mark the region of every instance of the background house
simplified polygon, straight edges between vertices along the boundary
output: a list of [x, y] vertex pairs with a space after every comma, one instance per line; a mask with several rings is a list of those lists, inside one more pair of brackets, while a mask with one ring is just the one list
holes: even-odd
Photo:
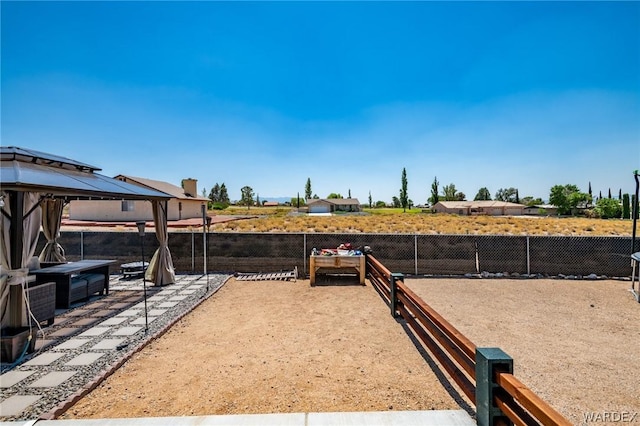
[[357, 198], [345, 198], [343, 199], [307, 199], [306, 202], [309, 213], [330, 213], [338, 211], [351, 212], [356, 212], [360, 211], [360, 204]]
[[[108, 200], [79, 200], [69, 202], [69, 220], [84, 220], [101, 222], [125, 222], [141, 220], [153, 220], [152, 207], [150, 202], [139, 200], [120, 200], [116, 201]], [[116, 179], [135, 185], [165, 193], [171, 196], [168, 202], [168, 215], [167, 220], [173, 221], [177, 220], [202, 217], [201, 206], [207, 205], [208, 199], [197, 195], [197, 179], [182, 179], [182, 188], [165, 182], [137, 177], [118, 175]]]
[[556, 206], [549, 204], [542, 204], [538, 205], [529, 206], [525, 207], [524, 212], [525, 215], [550, 216], [558, 216], [558, 210]]
[[440, 201], [431, 208], [438, 213], [447, 213], [463, 215], [490, 215], [494, 216], [505, 215], [523, 215], [525, 206], [520, 204], [501, 201]]

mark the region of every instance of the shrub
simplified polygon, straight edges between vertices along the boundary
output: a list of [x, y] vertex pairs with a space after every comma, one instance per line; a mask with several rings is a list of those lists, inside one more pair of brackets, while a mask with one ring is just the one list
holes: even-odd
[[596, 213], [603, 219], [616, 218], [621, 218], [622, 209], [620, 205], [620, 201], [615, 199], [606, 198], [602, 198], [597, 201], [595, 209]]

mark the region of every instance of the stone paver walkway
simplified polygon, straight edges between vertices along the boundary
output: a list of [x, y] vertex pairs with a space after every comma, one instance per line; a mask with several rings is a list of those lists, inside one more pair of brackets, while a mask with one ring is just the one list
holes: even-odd
[[87, 391], [111, 370], [115, 369], [126, 359], [154, 336], [162, 333], [177, 319], [189, 311], [224, 284], [228, 275], [209, 275], [209, 283], [206, 276], [196, 275], [180, 275], [176, 277], [177, 283], [162, 287], [147, 286], [147, 316], [146, 321], [143, 285], [142, 279], [123, 279], [118, 275], [112, 275], [110, 281], [110, 295], [96, 296], [89, 301], [74, 305], [68, 310], [57, 310], [54, 324], [38, 332], [35, 352], [28, 355], [13, 366], [3, 364], [0, 379], [0, 421], [23, 420], [42, 418], [51, 418], [54, 413], [64, 410], [71, 400]]

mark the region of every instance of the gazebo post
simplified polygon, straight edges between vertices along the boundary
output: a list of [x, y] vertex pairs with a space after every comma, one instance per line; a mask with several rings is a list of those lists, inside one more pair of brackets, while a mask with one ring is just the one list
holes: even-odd
[[24, 193], [16, 191], [9, 191], [9, 203], [11, 215], [10, 234], [10, 244], [11, 250], [10, 261], [11, 269], [20, 269], [22, 266], [23, 237]]

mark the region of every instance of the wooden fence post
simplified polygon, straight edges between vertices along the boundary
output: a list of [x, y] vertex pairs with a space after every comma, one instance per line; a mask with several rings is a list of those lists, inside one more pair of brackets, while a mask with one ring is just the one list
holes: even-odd
[[512, 424], [511, 422], [494, 403], [494, 394], [495, 390], [498, 386], [495, 381], [495, 375], [496, 371], [508, 373], [513, 373], [513, 359], [507, 354], [499, 348], [476, 348], [476, 400], [477, 424], [480, 426], [494, 426], [500, 422], [504, 424]]

